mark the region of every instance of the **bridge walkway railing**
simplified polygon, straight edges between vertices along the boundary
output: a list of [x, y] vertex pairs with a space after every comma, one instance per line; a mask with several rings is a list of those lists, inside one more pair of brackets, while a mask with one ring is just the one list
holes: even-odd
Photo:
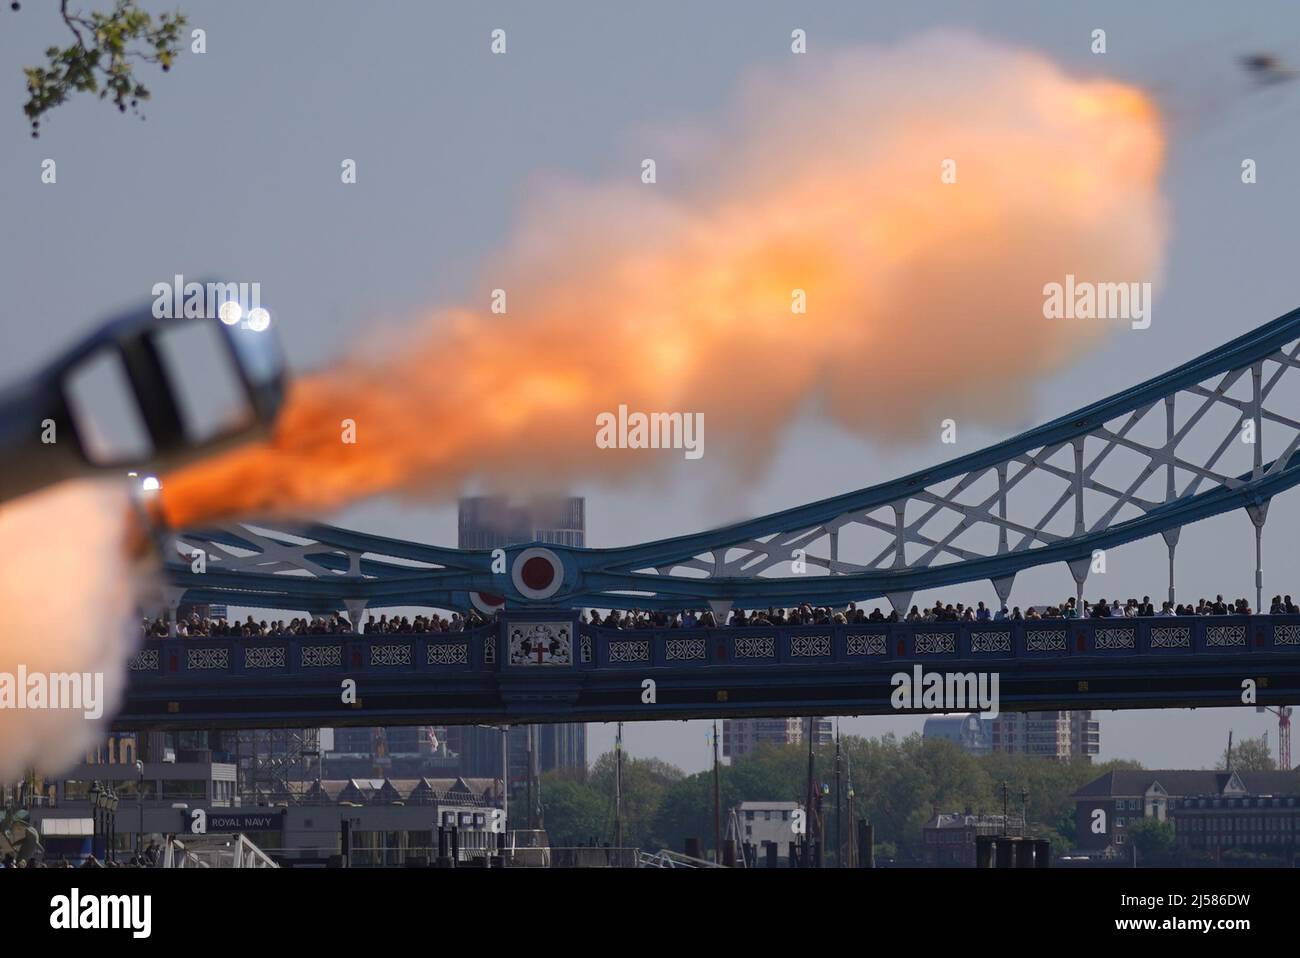
[[970, 622], [865, 623], [794, 627], [729, 627], [706, 629], [609, 629], [570, 622], [567, 633], [553, 613], [548, 620], [565, 637], [538, 653], [511, 654], [510, 625], [493, 625], [458, 633], [441, 633], [149, 639], [130, 661], [132, 683], [148, 685], [158, 681], [273, 677], [412, 673], [463, 674], [468, 681], [484, 673], [522, 673], [562, 665], [575, 672], [758, 666], [888, 666], [902, 663], [1041, 661], [1072, 659], [1247, 657], [1300, 652], [1300, 615], [1158, 617]]

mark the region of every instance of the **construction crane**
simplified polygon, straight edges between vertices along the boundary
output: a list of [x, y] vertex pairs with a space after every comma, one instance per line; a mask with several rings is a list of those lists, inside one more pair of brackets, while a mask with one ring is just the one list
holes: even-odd
[[1290, 731], [1292, 706], [1256, 706], [1257, 713], [1267, 712], [1278, 716], [1278, 767], [1283, 770], [1288, 770], [1292, 769], [1290, 744], [1291, 738]]

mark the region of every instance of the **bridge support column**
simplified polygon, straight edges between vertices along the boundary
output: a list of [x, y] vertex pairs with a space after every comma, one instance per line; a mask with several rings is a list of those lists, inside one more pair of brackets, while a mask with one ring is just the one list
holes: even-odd
[[[1175, 416], [1176, 393], [1165, 397], [1166, 425], [1166, 503], [1172, 503], [1177, 497], [1175, 475], [1175, 458], [1174, 451], [1176, 443]], [[1176, 602], [1175, 591], [1175, 551], [1179, 538], [1181, 527], [1175, 527], [1162, 533], [1168, 549], [1169, 557], [1169, 581], [1168, 600], [1172, 605]]]
[[709, 600], [708, 604], [713, 614], [716, 626], [721, 627], [725, 626], [733, 605], [733, 601], [729, 600]]
[[1005, 554], [1008, 550], [1008, 543], [1006, 522], [1007, 516], [1007, 503], [1006, 490], [1007, 470], [1005, 462], [999, 464], [996, 469], [998, 486], [998, 512], [1000, 520], [999, 526], [998, 555]]
[[185, 591], [186, 590], [170, 586], [164, 586], [163, 591], [167, 609], [168, 631], [168, 637], [174, 639], [177, 635], [177, 620], [178, 608]]
[[908, 592], [890, 593], [886, 597], [897, 615], [900, 621], [904, 619], [908, 613], [912, 597], [914, 592]]
[[[834, 529], [829, 530], [829, 550], [828, 575], [838, 575], [839, 548], [839, 535], [838, 526]], [[848, 604], [843, 604], [837, 607], [837, 611], [847, 614]]]
[[364, 598], [345, 598], [344, 603], [350, 623], [354, 632], [359, 634], [364, 631], [364, 625], [362, 621], [369, 601]]
[[1081, 436], [1075, 438], [1072, 442], [1075, 466], [1072, 481], [1072, 488], [1075, 510], [1075, 520], [1074, 535], [1079, 536], [1083, 535], [1086, 530], [1083, 495], [1084, 487], [1084, 454], [1086, 437]]
[[[1252, 400], [1250, 408], [1254, 432], [1252, 479], [1258, 480], [1264, 475], [1263, 466], [1262, 404], [1263, 400], [1262, 382], [1263, 368], [1262, 361], [1257, 361], [1251, 365], [1252, 383]], [[1262, 534], [1270, 499], [1265, 499], [1255, 505], [1246, 507], [1248, 514], [1255, 527], [1256, 539], [1256, 589], [1257, 597], [1255, 610], [1256, 614], [1262, 613]]]
[[1266, 499], [1255, 505], [1246, 507], [1247, 512], [1255, 528], [1255, 581], [1257, 596], [1255, 614], [1262, 613], [1262, 534], [1267, 515], [1270, 500]]
[[905, 549], [905, 513], [907, 500], [903, 499], [891, 505], [895, 514], [895, 553], [893, 568], [897, 569], [906, 566]]
[[1169, 558], [1169, 577], [1168, 598], [1171, 605], [1175, 602], [1175, 552], [1181, 530], [1180, 527], [1164, 531], [1162, 535], [1167, 545]]
[[1091, 556], [1079, 559], [1071, 560], [1067, 563], [1070, 571], [1076, 583], [1077, 614], [1079, 618], [1085, 617], [1084, 606], [1084, 585], [1091, 567]]
[[1002, 578], [990, 580], [996, 594], [998, 595], [1001, 607], [1007, 607], [1015, 578], [1014, 574]]

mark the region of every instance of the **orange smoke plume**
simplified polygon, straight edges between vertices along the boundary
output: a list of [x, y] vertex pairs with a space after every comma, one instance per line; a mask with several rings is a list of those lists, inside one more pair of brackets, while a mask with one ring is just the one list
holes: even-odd
[[[1104, 333], [1101, 321], [1045, 320], [1043, 286], [1070, 275], [1099, 282], [1154, 281], [1161, 265], [1166, 222], [1158, 184], [1165, 148], [1157, 109], [1142, 93], [1118, 83], [1071, 78], [1042, 57], [965, 36], [929, 35], [889, 50], [858, 50], [823, 58], [791, 56], [790, 66], [750, 79], [727, 116], [700, 130], [667, 138], [643, 155], [657, 158], [657, 184], [642, 183], [637, 165], [609, 183], [537, 183], [515, 232], [478, 278], [482, 308], [442, 308], [370, 352], [298, 380], [271, 441], [165, 478], [164, 511], [173, 524], [191, 524], [219, 514], [322, 510], [389, 489], [451, 495], [474, 477], [499, 488], [618, 476], [681, 457], [681, 452], [601, 449], [595, 442], [597, 415], [617, 411], [703, 413], [709, 454], [759, 461], [790, 423], [810, 409], [859, 434], [892, 441], [939, 429], [939, 420], [1002, 422], [1022, 404], [1032, 383]], [[508, 313], [494, 316], [486, 306], [492, 289], [506, 289]], [[343, 442], [343, 420], [355, 422], [355, 443]], [[794, 312], [797, 290], [806, 296], [806, 312]]]

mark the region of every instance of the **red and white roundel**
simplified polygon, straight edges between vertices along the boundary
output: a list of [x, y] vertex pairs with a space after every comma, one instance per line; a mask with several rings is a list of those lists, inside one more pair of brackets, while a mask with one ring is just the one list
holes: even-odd
[[514, 560], [511, 574], [513, 583], [520, 594], [529, 599], [539, 600], [548, 598], [559, 592], [564, 580], [564, 568], [559, 556], [549, 549], [538, 547], [531, 547], [519, 553]]
[[477, 592], [472, 592], [468, 595], [472, 605], [479, 611], [488, 615], [493, 614], [505, 606], [505, 597], [498, 594]]

